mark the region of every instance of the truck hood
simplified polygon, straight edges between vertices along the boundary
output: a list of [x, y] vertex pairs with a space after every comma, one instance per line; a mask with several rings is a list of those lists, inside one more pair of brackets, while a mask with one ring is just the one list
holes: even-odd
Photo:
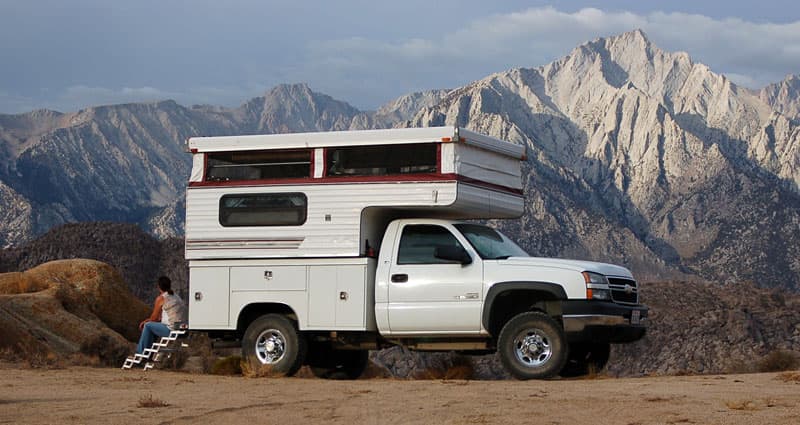
[[602, 274], [606, 276], [610, 276], [623, 277], [633, 279], [632, 273], [627, 269], [623, 267], [611, 264], [588, 261], [551, 258], [530, 257], [511, 257], [505, 260], [498, 260], [498, 265], [503, 266], [525, 266], [567, 269], [579, 272], [588, 271]]

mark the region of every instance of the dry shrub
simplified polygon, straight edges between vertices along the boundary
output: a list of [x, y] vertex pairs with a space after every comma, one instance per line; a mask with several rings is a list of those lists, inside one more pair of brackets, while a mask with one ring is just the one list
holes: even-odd
[[470, 360], [466, 356], [460, 355], [454, 355], [437, 367], [432, 367], [416, 372], [413, 376], [414, 379], [425, 380], [434, 380], [438, 379], [445, 380], [468, 380], [474, 378], [474, 368]]
[[582, 379], [591, 380], [610, 379], [607, 369], [598, 369], [596, 365], [590, 363], [587, 368], [587, 374], [582, 377]]
[[137, 404], [137, 407], [142, 408], [155, 408], [166, 407], [170, 405], [163, 400], [156, 398], [154, 398], [152, 394], [149, 394], [140, 398]]
[[725, 404], [728, 408], [732, 410], [751, 411], [756, 411], [777, 406], [779, 404], [773, 399], [762, 399], [760, 400], [746, 400], [726, 401]]
[[[273, 371], [272, 365], [262, 364], [255, 366], [249, 362], [245, 361], [241, 361], [241, 373], [244, 377], [251, 378], [256, 378], [273, 377], [277, 375]], [[276, 376], [282, 376], [281, 374]]]
[[758, 364], [758, 372], [779, 372], [797, 369], [800, 365], [800, 361], [794, 352], [783, 350], [777, 350], [770, 353], [762, 359]]
[[78, 366], [99, 367], [104, 366], [101, 361], [99, 357], [95, 356], [91, 356], [80, 353], [73, 353], [69, 358], [69, 364], [73, 366]]
[[243, 373], [242, 366], [242, 360], [240, 356], [229, 356], [217, 360], [212, 366], [209, 372], [214, 375], [240, 375]]
[[800, 383], [800, 372], [783, 372], [775, 378], [784, 382], [791, 382]]
[[93, 338], [87, 340], [82, 343], [80, 347], [80, 353], [91, 358], [93, 357], [97, 359], [97, 363], [104, 366], [119, 366], [124, 362], [130, 351], [130, 347], [120, 343], [115, 339], [105, 334], [101, 334]]
[[0, 360], [3, 360], [11, 362], [17, 362], [21, 360], [19, 353], [19, 351], [14, 349], [10, 347], [5, 347], [0, 350]]
[[728, 408], [732, 410], [749, 411], [753, 411], [760, 410], [758, 403], [754, 400], [737, 400], [733, 401], [726, 401], [725, 404]]
[[359, 379], [367, 379], [390, 378], [394, 378], [390, 370], [384, 366], [376, 364], [374, 361], [370, 360], [367, 365], [366, 369], [362, 375]]
[[57, 354], [51, 351], [36, 351], [38, 352], [29, 353], [24, 356], [23, 367], [34, 369], [63, 369], [66, 367], [64, 359]]

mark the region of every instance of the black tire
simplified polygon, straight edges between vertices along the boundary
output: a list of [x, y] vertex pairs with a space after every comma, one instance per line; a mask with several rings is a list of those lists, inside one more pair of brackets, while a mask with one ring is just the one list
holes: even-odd
[[306, 340], [298, 331], [294, 323], [284, 316], [277, 314], [269, 314], [260, 317], [253, 321], [246, 330], [242, 342], [242, 358], [258, 376], [293, 376], [302, 365], [306, 354]]
[[569, 345], [569, 353], [567, 361], [564, 367], [559, 374], [563, 377], [567, 378], [584, 376], [590, 373], [602, 371], [608, 362], [610, 355], [610, 343], [574, 343]]
[[314, 362], [309, 364], [312, 373], [317, 377], [325, 379], [346, 380], [351, 380], [358, 379], [364, 372], [369, 362], [369, 352], [365, 350], [338, 350], [328, 349], [324, 358], [319, 358]]
[[563, 330], [557, 322], [546, 314], [539, 312], [525, 312], [514, 317], [505, 324], [500, 333], [498, 340], [498, 349], [504, 367], [515, 377], [520, 380], [537, 379], [546, 379], [556, 376], [562, 369], [567, 357], [567, 345]]

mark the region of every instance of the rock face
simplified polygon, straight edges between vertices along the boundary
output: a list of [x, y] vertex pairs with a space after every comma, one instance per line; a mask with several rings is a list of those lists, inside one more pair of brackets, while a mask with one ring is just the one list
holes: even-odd
[[724, 288], [717, 285], [685, 282], [662, 282], [644, 285], [642, 297], [651, 309], [648, 333], [644, 339], [633, 344], [614, 346], [608, 372], [614, 375], [666, 374], [687, 373], [742, 373], [759, 371], [763, 359], [772, 352], [785, 351], [800, 354], [800, 295], [778, 290], [759, 289], [747, 284], [732, 285]]
[[138, 298], [150, 304], [158, 293], [154, 285], [159, 275], [168, 275], [173, 282], [173, 288], [182, 298], [186, 299], [188, 284], [188, 272], [183, 255], [183, 239], [171, 238], [159, 241], [132, 224], [102, 222], [69, 224], [55, 227], [43, 235], [19, 247], [0, 251], [0, 273], [27, 270], [43, 263], [55, 260], [80, 258], [91, 259], [106, 263], [118, 270], [129, 291]]
[[149, 314], [149, 307], [129, 293], [117, 270], [106, 264], [91, 260], [64, 260], [46, 263], [25, 272], [0, 273], [0, 349], [22, 357], [46, 354], [65, 356], [77, 353], [100, 341], [109, 346], [118, 347], [117, 352], [129, 351], [132, 346], [128, 341], [138, 340], [138, 323]]
[[66, 115], [46, 110], [0, 118], [0, 246], [17, 245], [60, 223], [76, 221], [101, 220], [134, 222], [160, 237], [182, 234], [183, 194], [190, 163], [182, 143], [187, 136], [313, 131], [456, 124], [527, 146], [526, 213], [519, 221], [497, 222], [534, 255], [587, 258], [624, 264], [643, 279], [684, 279], [696, 277], [719, 282], [752, 281], [759, 285], [800, 289], [800, 132], [797, 119], [798, 79], [792, 76], [757, 93], [740, 87], [684, 54], [661, 51], [639, 30], [582, 44], [563, 58], [541, 67], [508, 70], [453, 90], [436, 90], [406, 95], [372, 112], [363, 112], [300, 84], [279, 86], [235, 109], [201, 106], [186, 108], [171, 101], [98, 107]]
[[437, 105], [423, 109], [409, 122], [408, 126], [461, 125], [527, 146], [529, 174], [526, 186], [529, 208], [520, 223], [503, 225], [513, 234], [532, 240], [523, 243], [532, 253], [548, 256], [575, 256], [617, 262], [633, 268], [641, 278], [695, 274], [714, 281], [752, 281], [765, 286], [800, 287], [797, 241], [800, 237], [800, 131], [794, 122], [762, 101], [756, 94], [740, 88], [701, 64], [693, 63], [686, 53], [668, 53], [657, 48], [639, 31], [584, 44], [564, 58], [538, 69], [518, 69], [499, 73], [448, 93]]

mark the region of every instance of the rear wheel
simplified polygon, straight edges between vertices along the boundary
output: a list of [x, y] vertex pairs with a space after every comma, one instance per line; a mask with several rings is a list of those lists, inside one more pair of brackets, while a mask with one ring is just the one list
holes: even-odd
[[368, 356], [369, 352], [365, 350], [336, 350], [328, 348], [323, 349], [319, 352], [315, 353], [314, 359], [309, 361], [309, 365], [313, 374], [320, 378], [327, 379], [350, 380], [357, 379], [364, 373], [369, 361]]
[[557, 375], [562, 368], [566, 359], [566, 341], [561, 326], [552, 318], [542, 312], [525, 312], [514, 317], [504, 325], [498, 339], [498, 349], [502, 362], [507, 370], [515, 377], [522, 380], [533, 379], [545, 379]]
[[567, 361], [564, 367], [559, 374], [563, 377], [578, 377], [601, 371], [606, 365], [610, 356], [610, 343], [574, 343], [569, 345], [569, 353]]
[[245, 332], [242, 342], [242, 352], [243, 358], [249, 366], [257, 375], [278, 376], [290, 376], [296, 373], [303, 363], [306, 352], [306, 345], [305, 340], [292, 322], [282, 315], [274, 314], [269, 314], [260, 317], [252, 322]]

